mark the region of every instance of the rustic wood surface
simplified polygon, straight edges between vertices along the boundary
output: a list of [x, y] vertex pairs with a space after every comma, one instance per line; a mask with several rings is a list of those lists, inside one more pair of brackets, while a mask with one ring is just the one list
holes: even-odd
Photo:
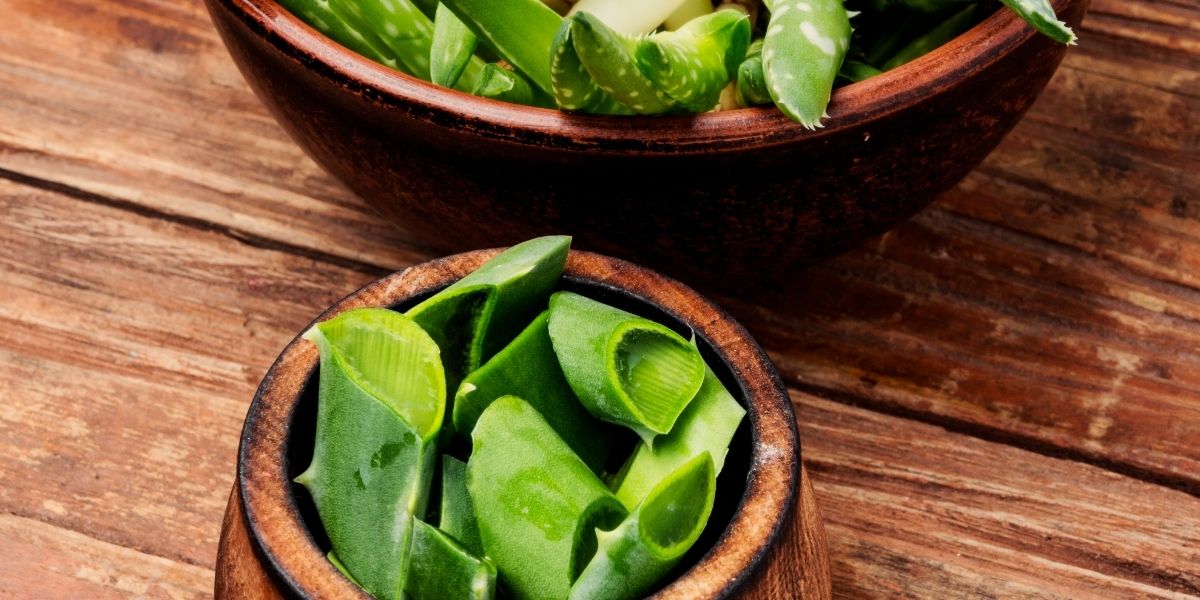
[[[976, 172], [917, 219], [856, 253], [800, 273], [772, 298], [717, 298], [760, 338], [794, 390], [806, 461], [826, 523], [836, 597], [1200, 597], [1200, 6], [1190, 0], [1094, 0], [1079, 42], [1027, 118]], [[210, 596], [215, 549], [242, 418], [256, 384], [279, 350], [320, 309], [378, 275], [425, 259], [293, 146], [245, 86], [196, 0], [0, 0], [0, 339], [0, 598], [105, 597], [185, 598]]]

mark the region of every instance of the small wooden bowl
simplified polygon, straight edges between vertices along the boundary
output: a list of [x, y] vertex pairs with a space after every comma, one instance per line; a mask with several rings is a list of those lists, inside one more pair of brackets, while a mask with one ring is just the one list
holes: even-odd
[[[800, 445], [791, 403], [777, 372], [749, 334], [723, 311], [684, 285], [624, 261], [575, 250], [570, 254], [561, 288], [578, 291], [673, 326], [688, 335], [693, 330], [706, 359], [734, 395], [747, 407], [748, 418], [733, 441], [718, 487], [718, 500], [704, 537], [681, 566], [679, 576], [659, 591], [655, 598], [686, 600], [726, 598], [826, 598], [829, 593], [823, 534], [809, 488], [800, 481]], [[291, 480], [310, 460], [315, 424], [318, 354], [314, 345], [297, 337], [289, 344], [265, 376], [248, 413], [241, 440], [235, 485], [226, 514], [217, 562], [216, 591], [217, 598], [346, 598], [366, 596], [326, 561], [318, 521], [306, 492]], [[351, 308], [374, 306], [402, 309], [443, 288], [478, 267], [498, 251], [469, 252], [418, 265], [365, 286], [320, 315], [318, 322]]]
[[[402, 229], [410, 239], [440, 253], [503, 245], [554, 232], [574, 234], [578, 246], [632, 259], [693, 282], [731, 289], [788, 276], [796, 266], [842, 252], [910, 217], [972, 170], [1016, 123], [1048, 82], [1067, 48], [1035, 32], [1008, 9], [999, 10], [964, 35], [912, 63], [835, 92], [823, 130], [807, 131], [771, 106], [689, 116], [619, 117], [579, 115], [498, 102], [439, 87], [369, 61], [316, 32], [272, 0], [206, 0], [215, 25], [248, 82], [284, 127], [315, 160]], [[1078, 27], [1089, 0], [1053, 0], [1060, 17]]]

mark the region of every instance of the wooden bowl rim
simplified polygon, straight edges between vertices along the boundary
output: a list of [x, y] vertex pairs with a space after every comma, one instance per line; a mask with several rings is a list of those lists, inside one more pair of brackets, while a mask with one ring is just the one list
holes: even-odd
[[[659, 154], [730, 152], [821, 138], [879, 120], [912, 107], [967, 80], [1039, 34], [1012, 11], [1002, 7], [967, 32], [914, 61], [864, 81], [835, 89], [825, 127], [809, 131], [770, 106], [689, 115], [644, 117], [571, 114], [554, 109], [524, 106], [480, 97], [438, 86], [371, 61], [321, 34], [273, 0], [212, 0], [225, 7], [281, 53], [340, 87], [371, 102], [434, 125], [452, 127], [499, 142], [571, 151]], [[1068, 5], [1086, 0], [1051, 0], [1059, 14]]]
[[[728, 314], [687, 286], [645, 268], [608, 256], [572, 250], [563, 276], [594, 285], [652, 304], [691, 328], [710, 345], [740, 387], [746, 405], [751, 437], [751, 455], [746, 490], [731, 520], [711, 549], [684, 574], [654, 596], [659, 599], [727, 598], [757, 572], [791, 516], [797, 495], [800, 458], [800, 440], [790, 398], [778, 372], [748, 332]], [[307, 598], [368, 597], [329, 564], [304, 524], [286, 472], [287, 435], [294, 411], [309, 377], [317, 367], [318, 354], [315, 346], [298, 336], [292, 340], [266, 374], [248, 411], [238, 453], [237, 484], [241, 493], [244, 521], [257, 554], [271, 576], [290, 594]], [[313, 324], [349, 309], [365, 306], [390, 306], [442, 288], [465, 275], [499, 252], [500, 248], [459, 254], [417, 265], [370, 283], [323, 312]]]

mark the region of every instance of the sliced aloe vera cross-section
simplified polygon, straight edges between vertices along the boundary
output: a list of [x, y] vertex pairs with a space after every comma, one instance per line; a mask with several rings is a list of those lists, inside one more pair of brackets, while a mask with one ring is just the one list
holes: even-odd
[[631, 511], [645, 499], [652, 489], [672, 473], [698, 455], [707, 452], [712, 458], [716, 474], [721, 472], [730, 442], [745, 414], [745, 410], [727, 390], [711, 370], [706, 370], [704, 383], [695, 398], [681, 415], [670, 433], [656, 439], [654, 445], [639, 444], [623, 469], [616, 490], [617, 498]]
[[476, 512], [485, 553], [496, 562], [504, 588], [516, 599], [566, 598], [572, 582], [595, 549], [594, 529], [612, 529], [627, 513], [613, 495], [557, 435], [533, 407], [519, 398], [508, 396], [494, 401], [481, 415], [473, 433], [473, 450], [467, 468], [467, 486]]
[[547, 310], [537, 317], [516, 339], [480, 368], [472, 372], [461, 384], [455, 396], [453, 412], [454, 425], [457, 430], [469, 434], [485, 409], [495, 400], [506, 395], [515, 395], [529, 402], [546, 420], [555, 431], [594, 472], [599, 472], [608, 454], [608, 436], [603, 434], [609, 426], [591, 416], [576, 397], [563, 375], [550, 340], [548, 327], [549, 315]]
[[715, 470], [711, 457], [705, 452], [686, 463], [656, 486], [632, 514], [614, 530], [597, 534], [597, 552], [573, 585], [569, 598], [575, 600], [602, 598], [609, 600], [631, 600], [645, 596], [678, 562], [697, 540], [708, 522], [715, 498]]
[[406, 597], [411, 600], [492, 600], [496, 594], [497, 570], [490, 560], [479, 557], [444, 532], [414, 518], [408, 573], [405, 588]]
[[557, 358], [568, 383], [588, 411], [601, 420], [629, 427], [649, 445], [657, 435], [669, 432], [703, 383], [705, 366], [695, 347], [667, 327], [616, 308], [571, 292], [558, 292], [550, 298], [549, 332]]
[[436, 344], [416, 323], [396, 312], [383, 309], [357, 309], [312, 327], [304, 336], [316, 344], [321, 355], [316, 433], [312, 463], [296, 480], [309, 490], [335, 553], [349, 573], [367, 590], [382, 599], [400, 598], [412, 516], [423, 515], [436, 455], [436, 439], [444, 413], [445, 383]]

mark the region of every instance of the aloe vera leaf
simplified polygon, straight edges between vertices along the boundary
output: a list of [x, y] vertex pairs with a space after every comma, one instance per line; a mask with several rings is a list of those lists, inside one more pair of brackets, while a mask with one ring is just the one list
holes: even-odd
[[848, 14], [840, 0], [767, 0], [771, 13], [763, 48], [763, 66], [769, 92], [781, 111], [808, 129], [822, 127], [821, 122], [830, 99], [835, 79], [849, 45], [851, 30]]
[[439, 3], [435, 14], [433, 35], [431, 45], [430, 68], [431, 82], [446, 87], [454, 87], [463, 71], [474, 54], [478, 41], [477, 36], [443, 4]]
[[574, 19], [565, 19], [556, 34], [551, 46], [551, 78], [553, 95], [559, 108], [572, 111], [597, 112], [599, 108], [615, 101], [605, 94], [584, 67], [575, 49], [572, 34]]
[[631, 511], [646, 498], [652, 489], [672, 473], [700, 454], [706, 452], [711, 456], [716, 474], [721, 472], [730, 442], [745, 414], [745, 410], [728, 391], [712, 371], [707, 368], [704, 384], [670, 433], [656, 440], [654, 446], [639, 444], [623, 469], [620, 481], [616, 483], [616, 497]]
[[627, 511], [529, 403], [510, 395], [494, 401], [480, 417], [473, 432], [473, 451], [467, 466], [467, 485], [477, 516], [484, 549], [498, 567], [502, 584], [517, 599], [566, 598], [572, 583], [595, 549], [594, 529], [611, 529], [625, 517]]
[[674, 30], [678, 29], [693, 19], [712, 13], [714, 9], [712, 0], [686, 0], [662, 23], [667, 30]]
[[401, 596], [411, 517], [424, 512], [436, 454], [436, 438], [442, 422], [445, 398], [445, 382], [436, 344], [415, 322], [396, 312], [383, 309], [357, 309], [316, 325], [304, 334], [320, 351], [317, 423], [312, 463], [295, 481], [307, 487], [336, 554], [356, 580], [376, 597], [390, 600]]
[[392, 51], [405, 72], [426, 80], [430, 79], [430, 50], [432, 42], [433, 22], [410, 0], [329, 0], [337, 13], [346, 15], [370, 28]]
[[557, 284], [564, 267], [571, 240], [569, 236], [549, 236], [533, 239], [511, 247], [455, 283], [411, 309], [406, 313], [425, 329], [441, 348], [449, 389], [456, 389], [463, 378], [511, 341], [532, 318], [544, 310], [550, 293]]
[[379, 46], [367, 40], [361, 32], [347, 23], [333, 11], [328, 0], [281, 0], [281, 4], [288, 10], [322, 33], [346, 47], [370, 59], [390, 67], [399, 69], [399, 65], [390, 50], [382, 50], [387, 47], [380, 41]]
[[873, 77], [882, 73], [883, 71], [871, 65], [861, 61], [847, 59], [839, 70], [838, 79], [850, 83], [855, 83]]
[[1058, 19], [1049, 0], [1000, 0], [1003, 4], [1015, 12], [1038, 31], [1058, 42], [1069, 45], [1075, 45], [1077, 38], [1072, 29], [1063, 22]]
[[485, 43], [504, 59], [529, 78], [532, 83], [548, 95], [553, 93], [550, 71], [549, 49], [563, 18], [539, 0], [445, 0], [444, 4], [450, 9]]
[[492, 600], [496, 594], [497, 569], [491, 561], [471, 551], [446, 533], [415, 518], [412, 524], [413, 533], [410, 549], [408, 575], [405, 585], [405, 593], [410, 600]]
[[549, 335], [549, 311], [540, 315], [506, 347], [480, 368], [470, 373], [457, 390], [454, 401], [453, 416], [455, 428], [463, 433], [472, 431], [479, 417], [492, 402], [503, 396], [516, 395], [531, 404], [546, 420], [554, 430], [595, 473], [600, 471], [609, 452], [608, 436], [604, 435], [607, 425], [594, 419], [578, 400], [563, 375]]
[[551, 297], [548, 328], [553, 347], [567, 382], [585, 407], [597, 419], [631, 428], [649, 445], [657, 435], [671, 431], [679, 416], [695, 396], [704, 381], [705, 365], [696, 348], [676, 333], [665, 326], [571, 292], [557, 292]]
[[451, 455], [443, 455], [442, 459], [441, 500], [439, 528], [456, 539], [468, 550], [476, 556], [480, 556], [484, 554], [473, 506], [466, 485], [466, 464]]
[[635, 36], [652, 32], [684, 5], [685, 0], [578, 0], [567, 15], [571, 16], [586, 12], [597, 18], [617, 33], [628, 36]]
[[917, 38], [902, 48], [880, 67], [884, 71], [890, 70], [912, 61], [945, 44], [967, 30], [976, 23], [976, 5], [969, 5], [968, 7], [956, 13], [923, 35]]
[[766, 105], [773, 102], [766, 85], [761, 56], [753, 56], [748, 58], [739, 66], [737, 82], [737, 100], [739, 105], [745, 107]]
[[635, 53], [638, 66], [648, 79], [680, 105], [693, 112], [709, 111], [717, 104], [721, 91], [736, 75], [739, 64], [745, 56], [750, 42], [751, 28], [747, 15], [739, 11], [726, 9], [694, 19], [678, 30], [658, 33], [639, 39]]
[[573, 15], [572, 35], [576, 52], [584, 67], [603, 91], [617, 101], [639, 114], [659, 114], [679, 110], [677, 103], [647, 78], [638, 65], [634, 54], [637, 40], [614, 31], [597, 18], [585, 12]]
[[329, 560], [339, 572], [357, 586], [362, 587], [356, 579], [349, 572], [333, 551], [329, 551], [327, 554], [327, 560]]
[[632, 514], [612, 532], [597, 532], [597, 552], [573, 585], [569, 598], [575, 600], [602, 598], [609, 600], [632, 600], [643, 597], [673, 568], [697, 540], [707, 524], [715, 498], [715, 469], [711, 457], [705, 452], [690, 460], [658, 484]]

